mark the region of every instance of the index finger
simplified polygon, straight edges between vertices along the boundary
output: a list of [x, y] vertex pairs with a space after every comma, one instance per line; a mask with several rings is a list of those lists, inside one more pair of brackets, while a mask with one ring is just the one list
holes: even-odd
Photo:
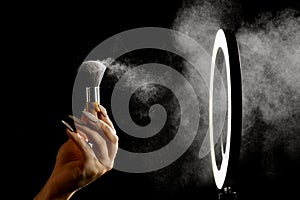
[[100, 110], [100, 112], [101, 112], [99, 116], [101, 117], [98, 117], [113, 129], [115, 129], [113, 124], [108, 115], [106, 110], [102, 105], [98, 104], [98, 106]]

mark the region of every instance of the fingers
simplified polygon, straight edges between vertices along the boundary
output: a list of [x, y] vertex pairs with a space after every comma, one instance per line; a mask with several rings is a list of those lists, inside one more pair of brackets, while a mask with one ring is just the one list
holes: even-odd
[[102, 105], [98, 104], [98, 107], [97, 112], [100, 111], [100, 114], [104, 116], [105, 118], [107, 115], [107, 111], [106, 110]]
[[113, 129], [114, 129], [114, 126], [109, 117], [107, 114], [107, 112], [105, 108], [101, 105], [99, 103], [98, 107], [99, 106], [101, 112], [100, 117], [101, 121], [102, 120], [107, 124]]
[[[105, 138], [106, 138], [105, 134], [101, 131], [97, 131], [93, 129], [91, 129], [87, 126], [80, 124], [76, 124], [77, 131], [80, 133], [85, 133], [89, 139], [89, 141], [98, 143], [98, 144], [101, 143], [105, 142]], [[108, 140], [107, 138], [106, 140]]]
[[[99, 132], [103, 132], [105, 135], [105, 137], [109, 139], [109, 141], [115, 144], [118, 142], [118, 137], [117, 137], [115, 129], [109, 125], [104, 121], [100, 119], [99, 119], [92, 114], [88, 112], [84, 111], [83, 110], [83, 115], [87, 118], [86, 123], [87, 121], [87, 125], [93, 129]], [[102, 117], [106, 119], [106, 121], [108, 120], [110, 121], [106, 115], [106, 117]]]
[[114, 144], [117, 144], [118, 142], [118, 135], [117, 137], [116, 133], [115, 129], [114, 129], [106, 123], [100, 119], [98, 123], [100, 125], [101, 129], [109, 140]]
[[115, 129], [111, 128], [110, 126], [100, 119], [96, 121], [98, 122], [94, 122], [90, 120], [87, 121], [87, 124], [95, 130], [97, 130], [97, 132], [104, 133], [105, 136], [111, 143], [116, 144], [118, 141], [118, 137], [117, 137]]
[[113, 165], [113, 160], [116, 154], [117, 148], [117, 146], [113, 144], [112, 143], [105, 135], [101, 130], [100, 132], [83, 125], [77, 125], [77, 130], [79, 133], [84, 132], [89, 138], [89, 142], [90, 140], [93, 144], [93, 150], [98, 160], [104, 165], [111, 168]]
[[[100, 119], [91, 113], [83, 111], [82, 120], [74, 116], [69, 115], [69, 117], [73, 119], [76, 130], [80, 135], [84, 134], [89, 141], [93, 143], [93, 147], [92, 150], [95, 154], [97, 158], [102, 164], [111, 168], [113, 165], [116, 154], [118, 147], [118, 137], [114, 128], [113, 127], [111, 122], [107, 116], [101, 114]], [[111, 125], [105, 123], [110, 121]], [[101, 120], [105, 118], [106, 122], [103, 120]]]
[[[63, 120], [60, 121], [66, 126], [66, 127], [70, 132], [74, 132], [74, 131], [71, 125], [70, 125], [66, 122]], [[86, 134], [82, 133], [79, 133], [79, 137], [80, 136], [87, 142], [88, 142], [88, 138], [87, 138]]]
[[83, 154], [86, 158], [90, 156], [91, 150], [89, 146], [85, 140], [80, 134], [73, 132], [68, 129], [66, 129], [66, 132], [68, 136], [76, 145], [82, 152]]
[[[108, 124], [113, 130], [114, 128], [113, 124], [109, 118], [108, 114], [107, 116], [107, 112], [106, 110], [102, 105], [98, 104], [96, 105], [98, 106], [94, 106], [94, 111], [89, 112], [89, 110], [85, 110], [81, 113], [83, 113], [85, 117], [81, 118], [84, 119], [83, 122], [86, 122], [85, 118], [86, 116], [87, 117], [93, 121], [95, 122], [99, 119], [103, 120], [106, 124]], [[96, 116], [93, 114], [95, 110], [97, 116]]]

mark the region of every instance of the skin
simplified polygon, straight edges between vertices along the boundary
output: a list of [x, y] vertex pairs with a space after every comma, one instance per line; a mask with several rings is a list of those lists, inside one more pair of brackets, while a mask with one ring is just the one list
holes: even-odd
[[[73, 132], [66, 128], [66, 132], [69, 138], [60, 148], [56, 156], [56, 162], [53, 171], [45, 184], [38, 194], [34, 198], [34, 200], [69, 200], [75, 192], [91, 183], [112, 169], [113, 163], [118, 147], [118, 137], [111, 121], [108, 116], [104, 107], [99, 105], [95, 110], [98, 114], [97, 116], [98, 120], [96, 123], [84, 116], [80, 119], [72, 117], [77, 130]], [[93, 147], [91, 148], [88, 142], [92, 141]]]

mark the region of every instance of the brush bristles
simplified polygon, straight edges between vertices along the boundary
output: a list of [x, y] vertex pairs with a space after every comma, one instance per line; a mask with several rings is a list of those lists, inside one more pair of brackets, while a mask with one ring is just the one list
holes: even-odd
[[86, 83], [85, 86], [86, 87], [98, 87], [100, 84], [103, 77], [104, 73], [106, 69], [106, 65], [100, 61], [84, 61], [79, 68], [78, 75], [80, 78], [82, 83]]

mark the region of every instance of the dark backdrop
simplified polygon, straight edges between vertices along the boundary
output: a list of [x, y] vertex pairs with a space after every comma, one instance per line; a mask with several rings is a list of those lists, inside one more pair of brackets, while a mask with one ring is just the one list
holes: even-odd
[[[73, 82], [75, 78], [77, 68], [91, 50], [101, 42], [109, 37], [126, 30], [134, 28], [151, 26], [168, 28], [176, 17], [176, 13], [182, 5], [182, 1], [113, 1], [102, 1], [96, 4], [86, 3], [54, 4], [50, 3], [24, 4], [11, 5], [7, 7], [10, 11], [8, 15], [4, 16], [4, 40], [7, 45], [5, 54], [9, 73], [2, 73], [5, 83], [3, 87], [3, 108], [8, 111], [4, 126], [9, 126], [5, 131], [5, 135], [10, 137], [2, 140], [5, 147], [2, 153], [5, 168], [3, 172], [8, 179], [7, 184], [12, 191], [9, 195], [22, 197], [16, 199], [32, 199], [41, 188], [49, 176], [53, 167], [57, 150], [66, 139], [65, 130], [60, 121], [72, 113], [71, 103]], [[206, 187], [194, 187], [190, 185], [185, 187], [173, 188], [170, 182], [162, 187], [155, 184], [150, 174], [129, 174], [112, 170], [95, 182], [75, 194], [73, 199], [102, 199], [118, 196], [123, 199], [142, 199], [146, 198], [171, 199], [178, 197], [186, 197], [190, 200], [195, 194], [198, 199], [216, 199], [216, 190], [214, 185]], [[279, 1], [264, 0], [250, 1], [243, 0], [241, 3], [245, 17], [250, 20], [260, 12], [267, 10], [279, 10], [290, 5], [299, 10], [299, 3], [291, 0]], [[285, 184], [292, 185], [287, 179], [283, 185], [279, 180], [269, 181], [270, 185], [264, 185], [258, 184], [264, 180], [259, 180], [245, 183], [243, 190], [244, 195], [256, 193], [259, 197], [261, 192], [267, 191], [262, 196], [272, 196], [273, 186], [276, 190], [283, 188], [287, 193], [291, 192]], [[173, 170], [172, 176], [176, 176], [176, 170]], [[264, 186], [269, 189], [257, 189]], [[168, 187], [174, 189], [168, 191]]]

